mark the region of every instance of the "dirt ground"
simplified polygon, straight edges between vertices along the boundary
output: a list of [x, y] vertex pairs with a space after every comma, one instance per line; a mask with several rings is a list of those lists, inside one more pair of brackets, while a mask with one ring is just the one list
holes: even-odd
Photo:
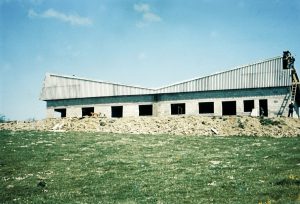
[[168, 117], [149, 117], [127, 118], [118, 118], [120, 119], [108, 118], [87, 117], [83, 118], [64, 118], [48, 119], [28, 122], [24, 121], [16, 121], [4, 123], [0, 123], [0, 130], [11, 130], [15, 131], [24, 130], [53, 131], [72, 131], [118, 133], [145, 134], [160, 134], [183, 135], [218, 135], [223, 136], [238, 135], [261, 136], [284, 137], [293, 137], [300, 136], [300, 119], [282, 117], [278, 118], [241, 117], [239, 116], [215, 117], [191, 116], [170, 116]]

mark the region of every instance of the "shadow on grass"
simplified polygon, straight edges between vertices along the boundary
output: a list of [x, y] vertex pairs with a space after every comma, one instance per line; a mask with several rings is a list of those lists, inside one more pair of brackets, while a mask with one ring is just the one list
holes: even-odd
[[274, 184], [276, 185], [285, 186], [289, 186], [293, 185], [300, 186], [300, 179], [294, 179], [288, 178], [286, 179], [286, 178], [275, 182]]
[[41, 195], [45, 192], [43, 192], [44, 189], [40, 187], [34, 185], [32, 186], [14, 186], [13, 188], [7, 189], [5, 194], [2, 194], [3, 197], [0, 199], [4, 202], [16, 200], [21, 197], [22, 197], [23, 200], [25, 197], [29, 197]]

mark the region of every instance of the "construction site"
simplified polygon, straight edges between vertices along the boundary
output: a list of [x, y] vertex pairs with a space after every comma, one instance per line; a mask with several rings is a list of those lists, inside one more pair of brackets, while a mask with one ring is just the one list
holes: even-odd
[[41, 99], [47, 102], [47, 118], [39, 121], [13, 121], [5, 123], [0, 123], [0, 130], [9, 130], [18, 131], [27, 130], [50, 131], [86, 131], [112, 133], [152, 134], [191, 135], [219, 135], [223, 136], [238, 135], [282, 137], [300, 136], [299, 109], [299, 79], [294, 66], [295, 59], [287, 50], [281, 57], [277, 57], [212, 75], [183, 82], [157, 89], [150, 89], [97, 81], [70, 76], [47, 74], [41, 94]]
[[163, 116], [179, 115], [220, 116], [261, 116], [270, 117], [287, 116], [289, 111], [289, 105], [293, 103], [292, 117], [299, 118], [299, 103], [300, 99], [299, 90], [299, 79], [294, 64], [295, 59], [288, 50], [281, 56], [238, 67], [218, 73], [177, 83], [156, 89], [125, 85], [82, 78], [75, 76], [69, 76], [54, 74], [46, 74], [40, 97], [40, 99], [46, 102], [47, 110], [47, 118], [66, 117], [103, 116], [111, 118], [150, 116], [158, 117]]

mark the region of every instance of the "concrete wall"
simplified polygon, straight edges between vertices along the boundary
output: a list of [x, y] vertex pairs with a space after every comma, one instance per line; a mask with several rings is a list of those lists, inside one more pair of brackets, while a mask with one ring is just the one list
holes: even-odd
[[[82, 107], [94, 107], [95, 112], [103, 114], [108, 117], [111, 117], [111, 106], [123, 106], [123, 117], [139, 117], [139, 105], [144, 105], [153, 104], [153, 116], [166, 116], [171, 115], [171, 104], [176, 103], [185, 103], [185, 115], [199, 115], [199, 102], [214, 102], [214, 113], [202, 114], [200, 115], [213, 116], [222, 116], [222, 101], [236, 101], [236, 111], [237, 115], [250, 115], [250, 112], [244, 112], [244, 100], [254, 100], [254, 106], [258, 114], [259, 106], [259, 100], [263, 99], [267, 99], [269, 117], [276, 117], [285, 97], [289, 93], [289, 89], [286, 87], [281, 87], [277, 88], [258, 89], [242, 90], [216, 91], [189, 93], [168, 94], [164, 94], [156, 96], [132, 96], [110, 97], [110, 99], [89, 99], [85, 101], [85, 99], [73, 99], [57, 101], [51, 101], [47, 106], [47, 117], [51, 118], [55, 116], [55, 108], [66, 108], [66, 117], [82, 117]], [[287, 116], [288, 112], [288, 107], [286, 107], [283, 115]], [[298, 114], [294, 114], [296, 118]], [[83, 103], [88, 101], [88, 104]]]
[[[254, 100], [254, 107], [257, 111], [258, 110], [260, 109], [259, 104], [259, 100], [262, 99], [267, 99], [268, 107], [268, 115], [269, 117], [273, 117], [277, 116], [277, 114], [280, 108], [283, 101], [284, 96], [271, 96], [267, 97], [250, 97], [229, 98], [215, 99], [206, 99], [192, 100], [170, 101], [161, 102], [158, 104], [158, 108], [159, 112], [158, 116], [165, 115], [171, 115], [171, 111], [170, 104], [175, 103], [185, 103], [186, 109], [186, 115], [199, 115], [199, 102], [214, 102], [214, 113], [202, 114], [200, 115], [215, 116], [221, 116], [223, 115], [222, 110], [222, 102], [225, 101], [236, 101], [236, 114], [239, 115], [249, 115], [252, 113], [250, 112], [244, 112], [244, 100]], [[288, 112], [287, 106], [283, 114], [283, 115], [287, 116]]]

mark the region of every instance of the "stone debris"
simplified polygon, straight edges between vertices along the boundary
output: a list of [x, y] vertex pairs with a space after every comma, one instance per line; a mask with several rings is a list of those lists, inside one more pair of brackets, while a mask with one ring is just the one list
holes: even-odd
[[200, 116], [166, 116], [162, 117], [146, 117], [114, 118], [95, 117], [73, 118], [57, 118], [26, 122], [24, 121], [17, 121], [2, 123], [0, 123], [0, 130], [4, 130], [21, 131], [25, 130], [48, 131], [53, 131], [57, 132], [68, 131], [96, 132], [111, 133], [142, 134], [158, 134], [181, 135], [217, 135], [224, 136], [237, 135], [258, 136], [291, 137], [300, 136], [300, 120], [295, 118], [278, 117], [269, 119], [270, 118], [261, 119], [260, 117], [240, 116], [206, 117]]
[[215, 128], [211, 128], [211, 130], [214, 134], [218, 134], [218, 132]]
[[56, 123], [58, 124], [54, 124], [56, 125], [50, 130], [55, 131], [62, 131], [62, 129], [64, 125], [63, 123], [59, 124], [61, 123]]

